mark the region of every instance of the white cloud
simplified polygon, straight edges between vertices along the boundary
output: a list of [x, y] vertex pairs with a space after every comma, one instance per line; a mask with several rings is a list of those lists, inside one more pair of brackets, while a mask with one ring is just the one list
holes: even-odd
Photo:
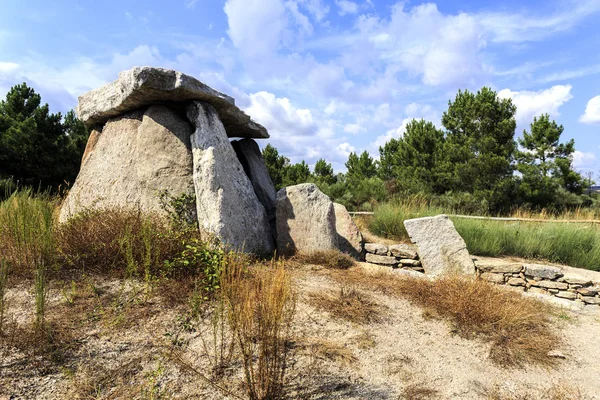
[[11, 62], [0, 62], [0, 79], [4, 76], [9, 74], [12, 73], [19, 68], [19, 64]]
[[517, 107], [517, 111], [516, 118], [518, 125], [523, 126], [532, 122], [533, 117], [546, 113], [553, 117], [560, 116], [559, 108], [573, 97], [571, 94], [572, 85], [556, 85], [551, 88], [539, 91], [513, 91], [509, 89], [504, 89], [498, 92], [499, 98], [510, 98]]
[[593, 165], [596, 159], [595, 154], [590, 152], [583, 152], [576, 150], [573, 154], [573, 166], [576, 168], [584, 168], [589, 167]]
[[600, 64], [596, 65], [579, 68], [557, 72], [552, 73], [545, 75], [538, 80], [541, 83], [545, 83], [557, 81], [561, 81], [565, 80], [578, 78], [589, 75], [600, 74]]
[[328, 13], [329, 13], [330, 7], [322, 2], [322, 0], [299, 0], [298, 2], [302, 4], [315, 18], [318, 22], [319, 21], [323, 20]]
[[344, 127], [344, 132], [352, 134], [357, 134], [361, 132], [365, 131], [365, 128], [358, 124], [346, 124]]
[[191, 9], [195, 8], [195, 7], [198, 2], [198, 0], [186, 0], [185, 3], [185, 7]]
[[245, 58], [257, 60], [272, 55], [278, 48], [287, 25], [287, 19], [284, 6], [280, 0], [227, 0], [224, 7], [229, 26], [228, 33], [233, 43]]
[[392, 139], [396, 139], [403, 136], [405, 134], [407, 125], [413, 120], [412, 116], [411, 118], [406, 118], [402, 120], [401, 124], [397, 128], [388, 130], [384, 135], [379, 135], [376, 139], [371, 145], [371, 148], [376, 152], [371, 152], [378, 157], [378, 153], [375, 153], [378, 151], [379, 147], [383, 147], [386, 143]]
[[358, 4], [354, 2], [347, 0], [336, 0], [335, 3], [338, 6], [339, 10], [339, 15], [344, 16], [342, 15], [351, 14], [356, 14], [358, 11]]
[[592, 98], [588, 101], [584, 114], [580, 117], [579, 121], [585, 123], [600, 123], [600, 95]]

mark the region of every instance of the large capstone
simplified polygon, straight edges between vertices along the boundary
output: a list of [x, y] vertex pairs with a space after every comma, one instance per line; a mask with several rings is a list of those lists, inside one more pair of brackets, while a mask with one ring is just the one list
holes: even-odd
[[88, 126], [101, 125], [112, 118], [134, 110], [154, 104], [164, 104], [165, 102], [178, 103], [184, 108], [186, 102], [198, 100], [211, 104], [217, 112], [229, 137], [269, 138], [266, 128], [254, 121], [235, 105], [234, 99], [211, 88], [195, 78], [177, 71], [160, 68], [148, 67], [135, 67], [120, 73], [117, 80], [80, 96], [77, 111], [78, 117]]
[[334, 202], [335, 222], [339, 249], [340, 251], [350, 255], [358, 260], [364, 260], [364, 241], [362, 235], [345, 206]]
[[271, 179], [264, 159], [257, 143], [252, 139], [249, 138], [231, 142], [231, 143], [244, 170], [251, 182], [255, 193], [259, 200], [266, 210], [269, 223], [274, 240], [276, 240], [276, 191]]
[[78, 177], [63, 203], [59, 220], [65, 221], [72, 216], [85, 210], [97, 208], [120, 208], [139, 209], [149, 212], [164, 213], [159, 200], [160, 192], [166, 190], [170, 195], [177, 197], [183, 194], [193, 195], [194, 189], [192, 174], [192, 157], [190, 147], [190, 138], [193, 128], [182, 116], [166, 106], [154, 105], [146, 109], [131, 111], [119, 117], [109, 119], [101, 130], [94, 130], [89, 138]]
[[338, 243], [335, 222], [335, 214], [333, 204], [329, 198], [324, 194], [312, 183], [305, 183], [281, 189], [277, 194], [277, 246], [279, 254], [292, 254], [296, 252], [309, 252], [323, 250], [338, 249]]
[[259, 200], [250, 181], [237, 157], [233, 148], [229, 141], [223, 125], [215, 108], [210, 104], [194, 100], [187, 106], [187, 116], [196, 128], [191, 138], [193, 157], [193, 177], [196, 196], [198, 219], [201, 228], [213, 233], [225, 243], [238, 250], [243, 250], [248, 252], [268, 254], [275, 250], [266, 210]]
[[413, 243], [416, 245], [419, 258], [422, 263], [425, 273], [434, 276], [448, 274], [475, 275], [475, 266], [469, 254], [463, 239], [456, 230], [451, 220], [445, 215], [438, 216], [405, 220], [404, 225]]

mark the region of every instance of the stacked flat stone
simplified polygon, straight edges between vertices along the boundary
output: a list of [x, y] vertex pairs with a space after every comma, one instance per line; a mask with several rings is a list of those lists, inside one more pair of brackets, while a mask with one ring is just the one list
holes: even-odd
[[387, 245], [376, 243], [365, 243], [364, 248], [366, 253], [365, 258], [366, 262], [379, 265], [388, 266], [392, 268], [401, 268], [423, 273], [424, 271], [417, 252], [414, 246], [406, 244], [396, 244], [387, 246]]
[[[478, 257], [474, 259], [479, 278], [497, 284], [511, 286], [516, 289], [526, 292], [551, 295], [560, 298], [570, 300], [588, 305], [600, 305], [600, 273], [598, 273], [598, 280], [594, 281], [577, 275], [573, 273], [565, 274], [559, 267], [547, 265], [530, 263], [523, 263]], [[586, 270], [588, 274], [593, 273]]]

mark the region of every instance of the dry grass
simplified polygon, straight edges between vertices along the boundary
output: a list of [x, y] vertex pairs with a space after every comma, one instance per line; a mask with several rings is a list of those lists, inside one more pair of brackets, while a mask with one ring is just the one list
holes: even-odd
[[584, 400], [588, 398], [582, 395], [580, 389], [565, 384], [556, 384], [545, 390], [541, 390], [536, 395], [521, 393], [516, 393], [513, 391], [504, 390], [497, 386], [493, 387], [492, 389], [484, 390], [482, 394], [489, 400]]
[[304, 264], [320, 265], [332, 269], [341, 269], [343, 270], [348, 269], [354, 266], [355, 262], [352, 257], [337, 250], [326, 250], [324, 251], [316, 251], [304, 253], [299, 253], [293, 256], [292, 260], [299, 263]]
[[353, 288], [341, 287], [338, 293], [323, 294], [321, 293], [311, 293], [309, 296], [309, 301], [314, 307], [327, 312], [334, 318], [341, 319], [357, 324], [366, 324], [378, 322], [382, 319], [383, 311], [383, 307], [375, 302], [372, 297]]
[[289, 355], [289, 343], [291, 339], [291, 328], [296, 308], [296, 297], [291, 288], [291, 279], [282, 262], [273, 262], [267, 267], [253, 269], [251, 273], [244, 262], [237, 263], [232, 261], [224, 266], [221, 278], [221, 291], [228, 308], [229, 325], [233, 333], [242, 357], [247, 393], [251, 400], [283, 398], [285, 379]]
[[527, 362], [542, 365], [551, 365], [556, 361], [546, 354], [560, 345], [561, 341], [553, 329], [551, 317], [553, 310], [551, 306], [534, 299], [525, 298], [517, 294], [484, 281], [449, 276], [433, 280], [406, 277], [393, 278], [388, 274], [370, 275], [354, 268], [345, 274], [331, 274], [335, 278], [344, 284], [383, 292], [388, 295], [403, 297], [423, 308], [430, 316], [446, 320], [451, 323], [453, 331], [462, 337], [469, 338], [480, 337], [491, 344], [490, 357], [495, 363], [505, 366], [520, 366]]
[[404, 387], [399, 399], [408, 400], [424, 400], [437, 398], [437, 390], [432, 389], [427, 387], [425, 383], [420, 382], [418, 383], [412, 383]]
[[318, 338], [308, 338], [300, 340], [299, 347], [314, 360], [332, 361], [344, 367], [351, 367], [357, 360], [357, 358], [351, 350], [344, 345], [327, 340]]

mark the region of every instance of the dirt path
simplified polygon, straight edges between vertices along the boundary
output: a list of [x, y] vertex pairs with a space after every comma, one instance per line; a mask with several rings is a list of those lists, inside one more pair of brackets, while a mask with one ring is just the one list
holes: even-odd
[[[564, 337], [566, 345], [560, 350], [566, 358], [551, 370], [534, 367], [508, 369], [496, 366], [488, 359], [489, 345], [481, 341], [464, 339], [452, 333], [449, 324], [429, 317], [418, 307], [399, 297], [361, 290], [381, 313], [378, 321], [367, 323], [347, 322], [315, 307], [312, 296], [316, 294], [336, 296], [344, 286], [347, 291], [353, 288], [333, 278], [331, 271], [305, 266], [293, 270], [294, 285], [299, 293], [289, 371], [289, 397], [305, 399], [396, 399], [401, 398], [488, 399], [496, 389], [505, 395], [504, 399], [518, 398], [541, 399], [551, 387], [580, 389], [579, 397], [566, 398], [600, 399], [600, 313], [563, 311], [557, 319], [557, 327]], [[116, 281], [105, 281], [96, 284], [97, 297], [81, 293], [72, 306], [65, 305], [66, 298], [57, 287], [50, 292], [49, 308], [66, 310], [64, 321], [74, 339], [62, 351], [63, 359], [47, 364], [35, 362], [39, 357], [4, 348], [0, 364], [0, 399], [131, 398], [230, 399], [195, 374], [186, 370], [165, 355], [165, 349], [176, 342], [183, 355], [197, 370], [207, 372], [209, 364], [202, 350], [202, 341], [197, 328], [186, 331], [185, 307], [166, 306], [159, 298], [128, 302], [127, 294], [134, 290]], [[33, 301], [29, 285], [22, 285], [9, 290], [10, 312], [22, 326], [32, 319]], [[225, 388], [239, 394], [243, 377], [239, 365], [219, 383]], [[336, 272], [338, 278], [345, 272]]]

